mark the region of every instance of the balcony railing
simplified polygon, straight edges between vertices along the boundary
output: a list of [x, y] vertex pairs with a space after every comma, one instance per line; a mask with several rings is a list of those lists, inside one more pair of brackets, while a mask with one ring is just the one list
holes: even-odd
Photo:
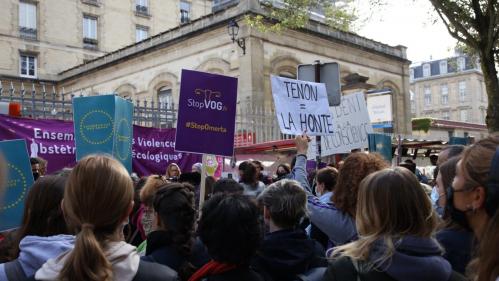
[[37, 38], [37, 29], [33, 28], [21, 27], [19, 29], [20, 37], [23, 38], [32, 40], [36, 40]]
[[181, 10], [180, 15], [181, 13], [180, 22], [183, 23], [188, 23], [190, 22], [190, 18], [189, 13], [188, 11]]
[[136, 6], [136, 15], [145, 16], [150, 16], [148, 11], [148, 7], [147, 6], [137, 5]]
[[97, 49], [98, 44], [98, 40], [96, 39], [84, 37], [83, 40], [84, 48], [93, 49]]

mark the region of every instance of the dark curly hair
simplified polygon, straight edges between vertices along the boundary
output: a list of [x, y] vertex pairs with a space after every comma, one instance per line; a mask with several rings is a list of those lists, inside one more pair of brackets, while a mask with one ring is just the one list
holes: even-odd
[[255, 254], [261, 242], [262, 237], [261, 230], [261, 226], [259, 222], [259, 211], [255, 203], [246, 196], [237, 194], [216, 194], [204, 204], [198, 227], [198, 233], [202, 241], [207, 248], [209, 254], [215, 261], [237, 265], [248, 265]]
[[[155, 211], [159, 217], [160, 223], [163, 227], [162, 230], [166, 232], [174, 248], [182, 255], [186, 257], [190, 257], [195, 233], [194, 228], [196, 216], [196, 211], [194, 203], [195, 194], [194, 189], [190, 184], [184, 183], [168, 183], [160, 187], [155, 193], [153, 201], [153, 206]], [[188, 261], [179, 267], [178, 273], [181, 279], [186, 280], [194, 273], [195, 269]]]
[[357, 195], [360, 183], [365, 177], [372, 173], [389, 167], [388, 163], [377, 153], [369, 153], [369, 154], [358, 152], [350, 155], [344, 160], [344, 164], [340, 169], [335, 188], [334, 189], [335, 191], [331, 198], [331, 200], [337, 208], [348, 214], [354, 218], [356, 213]]

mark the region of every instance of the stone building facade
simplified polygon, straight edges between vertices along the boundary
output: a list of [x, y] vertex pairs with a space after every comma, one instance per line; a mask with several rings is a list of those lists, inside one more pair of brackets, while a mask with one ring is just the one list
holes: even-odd
[[[167, 30], [140, 42], [123, 47], [134, 38], [131, 34], [136, 22], [120, 23], [130, 30], [122, 34], [104, 33], [99, 39], [114, 45], [97, 51], [84, 48], [81, 38], [72, 38], [75, 51], [68, 51], [68, 56], [73, 57], [73, 63], [78, 65], [71, 67], [70, 63], [64, 67], [55, 61], [50, 74], [59, 91], [83, 93], [87, 95], [93, 95], [105, 93], [115, 93], [134, 100], [145, 100], [157, 102], [178, 103], [181, 69], [191, 69], [239, 77], [238, 94], [239, 107], [251, 106], [260, 108], [261, 112], [270, 113], [273, 107], [270, 83], [270, 74], [296, 78], [296, 69], [299, 64], [308, 64], [318, 60], [322, 62], [338, 62], [341, 70], [340, 77], [344, 78], [352, 74], [359, 74], [369, 78], [369, 84], [378, 89], [388, 89], [392, 94], [394, 132], [406, 135], [411, 135], [409, 92], [409, 62], [406, 57], [406, 48], [402, 46], [394, 47], [349, 33], [334, 30], [319, 22], [313, 21], [307, 27], [300, 30], [288, 30], [279, 34], [263, 33], [245, 24], [244, 17], [248, 15], [265, 14], [258, 0], [239, 1], [200, 1], [199, 10], [210, 10], [207, 14], [171, 29]], [[237, 38], [245, 41], [245, 54], [238, 45], [233, 43], [227, 32], [227, 25], [234, 19], [240, 27]], [[126, 16], [134, 21], [148, 20], [133, 15], [133, 7]], [[208, 8], [203, 3], [213, 5], [220, 2], [224, 4], [222, 9]], [[13, 76], [18, 72], [14, 63], [7, 67]], [[83, 61], [88, 52], [98, 57], [88, 61]], [[151, 1], [151, 18], [158, 14]], [[45, 63], [49, 64], [57, 58], [45, 58]], [[97, 5], [85, 9], [101, 9]], [[107, 15], [104, 14], [102, 23], [106, 23]], [[119, 0], [99, 0], [106, 3]], [[193, 4], [193, 14], [201, 13], [196, 11]], [[76, 5], [89, 5], [82, 2]], [[44, 77], [41, 70], [39, 78]], [[269, 113], [269, 118], [276, 118]], [[83, 12], [75, 11], [78, 15]]]
[[59, 80], [58, 74], [67, 69], [91, 60], [139, 41], [148, 37], [189, 22], [211, 12], [211, 1], [201, 0], [72, 0], [0, 0], [0, 77], [20, 78], [38, 81], [55, 82]]
[[411, 91], [410, 95], [411, 111], [413, 117], [430, 117], [440, 119], [479, 124], [485, 124], [485, 120], [487, 105], [487, 96], [483, 76], [478, 63], [466, 56], [460, 54], [460, 56], [425, 62], [410, 68], [411, 82]]

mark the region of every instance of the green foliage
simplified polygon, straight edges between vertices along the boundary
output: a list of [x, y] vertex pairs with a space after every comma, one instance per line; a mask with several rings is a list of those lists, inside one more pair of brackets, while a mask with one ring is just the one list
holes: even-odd
[[428, 132], [431, 126], [433, 119], [431, 118], [413, 118], [412, 121], [412, 129], [418, 131], [423, 131], [426, 133]]
[[[268, 18], [261, 15], [251, 16], [246, 16], [245, 20], [248, 25], [257, 29], [263, 32], [280, 32], [285, 29], [299, 29], [305, 27], [314, 12], [323, 15], [322, 21], [332, 27], [338, 29], [345, 31], [350, 31], [354, 23], [358, 19], [353, 4], [354, 0], [335, 1], [333, 0], [288, 0], [276, 1], [268, 0], [261, 3], [264, 8], [267, 12]], [[282, 4], [274, 4], [279, 2]]]

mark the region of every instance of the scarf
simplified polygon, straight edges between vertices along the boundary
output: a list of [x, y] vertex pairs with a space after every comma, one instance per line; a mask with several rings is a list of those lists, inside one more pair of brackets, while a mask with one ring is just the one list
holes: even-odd
[[231, 270], [236, 268], [237, 266], [235, 265], [217, 262], [217, 261], [212, 260], [206, 264], [198, 270], [190, 277], [188, 281], [199, 281], [203, 279], [204, 277], [212, 275], [220, 274]]

